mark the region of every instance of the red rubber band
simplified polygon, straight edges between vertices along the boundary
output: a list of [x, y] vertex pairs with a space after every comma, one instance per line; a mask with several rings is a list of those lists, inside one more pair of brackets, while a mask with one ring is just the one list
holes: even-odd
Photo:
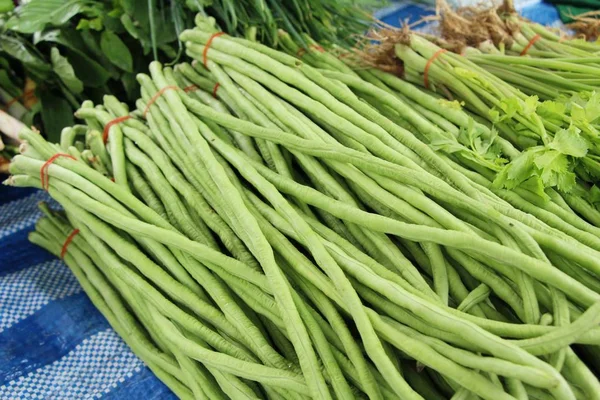
[[428, 75], [429, 69], [430, 67], [437, 57], [444, 53], [448, 51], [447, 49], [439, 49], [439, 50], [435, 52], [429, 60], [428, 60], [424, 69], [423, 75], [423, 79], [425, 88], [429, 88], [429, 82]]
[[66, 157], [71, 159], [76, 160], [73, 156], [63, 153], [56, 153], [45, 162], [40, 170], [40, 178], [43, 189], [47, 191], [49, 186], [49, 182], [48, 169], [53, 162], [60, 157]]
[[536, 42], [542, 38], [539, 34], [536, 34], [529, 42], [519, 55], [522, 56], [526, 55], [529, 50]]
[[198, 89], [198, 86], [197, 86], [193, 84], [188, 86], [183, 89], [184, 91], [184, 92], [188, 93], [192, 91], [194, 91]]
[[67, 249], [69, 245], [77, 234], [80, 232], [79, 229], [74, 229], [66, 239], [62, 247], [60, 255], [60, 258], [63, 259], [66, 253]]
[[151, 105], [165, 92], [168, 90], [175, 90], [180, 89], [176, 86], [170, 85], [171, 86], [166, 86], [160, 89], [150, 100], [146, 106], [146, 107], [143, 113], [144, 117], [146, 117]]
[[218, 81], [214, 86], [212, 93], [213, 98], [217, 99], [217, 91], [220, 86], [220, 84]]
[[224, 32], [218, 32], [211, 35], [211, 36], [208, 40], [203, 51], [203, 62], [204, 66], [208, 69], [207, 64], [207, 53], [212, 43], [213, 39], [226, 33]]
[[127, 120], [131, 118], [130, 114], [125, 116], [122, 116], [114, 119], [108, 122], [105, 126], [103, 132], [102, 139], [105, 144], [106, 144], [108, 139], [110, 128], [114, 125], [118, 124]]

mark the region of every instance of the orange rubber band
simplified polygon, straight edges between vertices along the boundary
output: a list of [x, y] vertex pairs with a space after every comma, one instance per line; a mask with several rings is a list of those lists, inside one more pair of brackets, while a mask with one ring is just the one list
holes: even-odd
[[60, 255], [60, 258], [63, 259], [66, 253], [67, 249], [69, 245], [77, 234], [80, 232], [79, 229], [74, 229], [66, 239], [62, 247]]
[[217, 99], [217, 91], [220, 86], [220, 84], [218, 81], [214, 86], [212, 93], [213, 98]]
[[21, 95], [19, 96], [13, 97], [12, 99], [7, 102], [3, 108], [5, 110], [7, 110], [21, 98], [22, 97]]
[[529, 50], [536, 42], [542, 38], [539, 34], [536, 34], [529, 42], [519, 55], [522, 56], [526, 55]]
[[184, 92], [188, 93], [194, 91], [198, 89], [198, 86], [197, 86], [193, 84], [183, 88]]
[[21, 94], [12, 98], [4, 105], [2, 109], [6, 111], [14, 104], [21, 99], [25, 100], [34, 95], [34, 90], [29, 90]]
[[297, 52], [296, 55], [298, 58], [302, 58], [306, 53], [306, 49], [302, 47], [300, 47]]
[[114, 125], [118, 124], [127, 120], [131, 118], [130, 114], [125, 116], [122, 116], [114, 119], [108, 122], [105, 126], [103, 132], [102, 139], [105, 144], [106, 144], [108, 139], [110, 128]]
[[423, 75], [423, 79], [425, 88], [429, 89], [429, 82], [428, 75], [429, 69], [434, 61], [438, 57], [442, 54], [448, 51], [447, 49], [439, 49], [439, 50], [435, 52], [429, 60], [428, 60], [424, 69]]
[[224, 32], [219, 32], [215, 33], [209, 38], [203, 51], [203, 62], [204, 66], [208, 69], [207, 64], [207, 53], [212, 43], [213, 39], [226, 33]]
[[42, 186], [44, 190], [48, 191], [49, 186], [49, 182], [48, 169], [53, 162], [60, 157], [66, 157], [76, 161], [76, 158], [68, 154], [64, 153], [57, 153], [48, 159], [43, 165], [40, 170], [40, 178]]
[[151, 106], [162, 94], [168, 90], [176, 90], [180, 89], [176, 86], [172, 85], [168, 86], [166, 86], [160, 89], [150, 100], [146, 106], [146, 107], [143, 113], [143, 115], [145, 118]]

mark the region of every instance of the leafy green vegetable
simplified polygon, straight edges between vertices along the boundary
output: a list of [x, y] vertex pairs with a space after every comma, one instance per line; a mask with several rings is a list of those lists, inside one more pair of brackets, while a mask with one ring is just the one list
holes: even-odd
[[6, 28], [22, 33], [28, 33], [30, 34], [41, 31], [48, 26], [60, 26], [68, 22], [71, 18], [80, 13], [89, 9], [89, 7], [102, 3], [91, 0], [33, 0], [20, 6], [15, 11], [15, 15], [8, 20], [6, 24]]
[[66, 58], [61, 55], [57, 47], [53, 47], [51, 51], [51, 60], [53, 67], [54, 72], [58, 75], [62, 82], [66, 85], [68, 89], [74, 93], [78, 94], [83, 91], [83, 84], [81, 80], [77, 78], [77, 77], [72, 66]]
[[[0, 60], [8, 60], [16, 66], [22, 79], [27, 75], [55, 96], [60, 96], [73, 107], [85, 99], [98, 100], [108, 93], [133, 101], [140, 91], [134, 75], [145, 71], [152, 58], [162, 61], [166, 64], [177, 62], [184, 51], [178, 37], [182, 31], [193, 26], [196, 13], [214, 17], [220, 27], [233, 35], [243, 36], [247, 31], [250, 36], [270, 45], [278, 43], [278, 28], [287, 29], [299, 42], [304, 43], [303, 35], [309, 34], [317, 41], [348, 45], [353, 42], [356, 34], [364, 32], [371, 22], [363, 11], [356, 6], [354, 1], [320, 0], [296, 0], [288, 2], [279, 0], [89, 0], [32, 0], [21, 5], [3, 17], [0, 33]], [[0, 11], [11, 11], [13, 7], [11, 0], [0, 0]], [[380, 0], [367, 0], [361, 3], [361, 8], [377, 4]]]
[[583, 137], [580, 136], [580, 130], [573, 126], [572, 126], [567, 129], [562, 129], [558, 131], [549, 147], [563, 154], [575, 157], [584, 157], [588, 151], [588, 145]]
[[550, 196], [545, 192], [545, 186], [541, 178], [537, 176], [533, 176], [526, 180], [519, 185], [519, 187], [528, 191], [534, 194], [540, 198], [542, 202], [546, 202], [550, 200]]
[[13, 10], [15, 6], [12, 0], [0, 0], [0, 13], [3, 13], [8, 12]]
[[66, 126], [70, 126], [74, 124], [73, 110], [68, 101], [63, 98], [56, 96], [52, 92], [44, 90], [45, 91], [40, 91], [41, 113], [44, 126], [44, 132], [49, 140], [53, 142], [59, 142], [61, 130]]
[[600, 117], [600, 93], [594, 92], [591, 93], [587, 92], [581, 92], [571, 97], [570, 101], [566, 104], [570, 107], [570, 114], [572, 121], [580, 126], [587, 128]]
[[100, 17], [95, 17], [97, 18], [89, 19], [81, 19], [78, 24], [76, 28], [78, 30], [92, 30], [101, 31], [104, 27], [103, 23], [103, 19]]
[[51, 66], [42, 58], [22, 39], [18, 37], [11, 37], [3, 35], [0, 41], [0, 49], [8, 55], [18, 60], [36, 76], [43, 80], [46, 78], [51, 70]]
[[[555, 187], [566, 193], [570, 192], [576, 184], [576, 174], [573, 172], [579, 161], [588, 154], [588, 145], [586, 141], [580, 134], [580, 130], [574, 127], [559, 130], [552, 141], [548, 146], [540, 146], [532, 147], [523, 152], [503, 169], [497, 176], [494, 182], [495, 187], [504, 187], [508, 189], [512, 189], [518, 186], [523, 187], [527, 181], [533, 178], [539, 179], [536, 185], [540, 183], [545, 187]], [[529, 181], [528, 191], [535, 187]], [[532, 191], [539, 194], [537, 189]]]
[[133, 62], [130, 50], [116, 34], [109, 30], [104, 30], [101, 35], [100, 46], [102, 50], [113, 64], [125, 71], [129, 72], [133, 72]]
[[12, 76], [10, 76], [8, 71], [4, 69], [0, 69], [0, 87], [13, 97], [19, 96], [21, 89], [15, 85], [14, 81]]

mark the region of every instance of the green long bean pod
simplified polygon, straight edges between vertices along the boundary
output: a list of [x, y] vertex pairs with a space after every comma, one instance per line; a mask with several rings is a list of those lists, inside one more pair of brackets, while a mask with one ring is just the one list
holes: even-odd
[[184, 204], [166, 178], [151, 159], [141, 152], [130, 139], [124, 138], [125, 153], [130, 161], [143, 171], [145, 176], [153, 187], [158, 196], [161, 197], [163, 205], [172, 211], [168, 214], [173, 216], [175, 224], [181, 228], [179, 229], [191, 239], [207, 245], [215, 250], [219, 248], [203, 220], [194, 220], [188, 211]]
[[[204, 168], [195, 168], [193, 164], [202, 164], [200, 160], [193, 161], [186, 150], [189, 144], [185, 142], [182, 130], [174, 130], [175, 135], [170, 134], [170, 128], [166, 120], [160, 112], [151, 109], [148, 115], [149, 123], [160, 140], [160, 144], [163, 148], [164, 153], [134, 132], [127, 129], [125, 130], [159, 165], [171, 178], [176, 189], [184, 196], [194, 200], [200, 208], [196, 210], [205, 218], [207, 223], [218, 235], [226, 247], [236, 257], [251, 267], [258, 269], [259, 267], [254, 257], [248, 250], [243, 243], [234, 233], [231, 227], [232, 223], [217, 196], [216, 190]], [[185, 183], [186, 179], [171, 166], [168, 160], [170, 156], [180, 169], [185, 172], [188, 181], [201, 195], [195, 194], [190, 185]], [[212, 207], [218, 214], [214, 214], [208, 207]], [[144, 80], [140, 78], [145, 86], [150, 84]], [[176, 151], [181, 157], [173, 158]], [[230, 225], [223, 224], [223, 219]], [[162, 98], [156, 101], [161, 104]], [[172, 140], [169, 145], [167, 140]], [[207, 205], [202, 198], [206, 199]]]
[[491, 292], [489, 286], [482, 284], [469, 293], [467, 297], [459, 304], [457, 308], [458, 310], [466, 312], [474, 306], [481, 302], [486, 300]]
[[106, 168], [112, 174], [112, 165], [110, 157], [102, 140], [101, 133], [95, 130], [89, 130], [86, 136], [86, 144], [97, 157], [99, 157], [101, 162]]
[[[64, 259], [94, 304], [108, 320], [111, 325], [133, 350], [136, 354], [140, 356], [161, 379], [179, 395], [191, 399], [191, 394], [187, 388], [179, 382], [180, 371], [174, 359], [170, 356], [161, 352], [148, 341], [142, 333], [137, 322], [132, 318], [131, 314], [127, 311], [118, 295], [96, 268], [90, 258], [77, 247], [83, 239], [78, 237], [70, 247]], [[47, 228], [41, 228], [39, 233], [43, 233], [47, 236], [41, 236], [36, 232], [32, 232], [29, 239], [57, 255], [61, 252], [61, 246], [68, 234], [49, 232]]]
[[[125, 167], [125, 157], [123, 145], [123, 136], [118, 124], [111, 127], [109, 137], [109, 150], [112, 168], [112, 172], [116, 183], [125, 187], [127, 186], [127, 183]], [[85, 108], [83, 107], [76, 111], [76, 115], [80, 118], [91, 118], [96, 119], [104, 125], [115, 118], [108, 113], [95, 108]]]
[[[232, 43], [222, 36], [214, 40], [211, 47], [207, 52], [209, 57], [214, 57], [215, 50], [229, 51], [256, 65], [263, 65], [267, 63], [271, 66], [270, 71], [281, 79], [301, 88], [306, 92], [338, 114], [357, 124], [360, 129], [365, 129], [388, 144], [394, 146], [390, 139], [389, 134], [379, 126], [363, 118], [358, 114], [351, 111], [327, 92], [324, 88], [333, 93], [339, 93], [339, 87], [329, 86], [327, 81], [318, 79], [314, 82], [306, 78], [299, 72], [253, 50], [245, 49], [238, 44]], [[446, 165], [427, 147], [407, 132], [403, 132], [402, 137], [405, 145], [415, 152], [437, 169], [445, 174], [456, 184], [467, 193], [477, 198], [480, 196], [464, 183], [464, 179]], [[181, 36], [182, 40], [196, 40], [204, 44], [210, 35], [204, 32], [196, 31], [185, 31]], [[341, 123], [350, 127], [346, 121], [341, 119], [334, 114], [328, 117], [336, 119]], [[365, 106], [359, 102], [354, 104], [358, 107]], [[317, 71], [315, 77], [320, 78]], [[303, 63], [297, 61], [297, 66]], [[285, 94], [279, 93], [285, 98]]]
[[162, 203], [159, 199], [156, 194], [135, 166], [127, 161], [126, 166], [126, 171], [128, 175], [128, 179], [134, 192], [148, 207], [152, 209], [164, 219], [167, 220], [168, 216]]
[[[522, 362], [521, 356], [515, 358], [515, 350], [511, 350], [503, 349], [506, 343], [501, 344], [498, 342], [492, 344], [496, 339], [492, 336], [487, 336], [487, 332], [482, 330], [480, 333], [487, 337], [478, 343], [480, 345], [485, 347], [487, 342], [487, 346], [492, 346], [488, 349], [498, 355], [500, 354], [508, 360], [519, 360], [515, 362]], [[242, 172], [241, 164], [236, 164], [236, 160], [230, 160], [230, 162], [233, 162], [236, 166], [239, 172], [243, 174], [247, 179], [257, 179], [257, 177], [252, 177], [250, 174], [251, 170], [248, 169], [247, 164]], [[540, 364], [537, 359], [526, 356], [524, 352], [520, 352], [525, 358], [529, 360], [528, 362], [539, 367], [543, 365], [546, 370], [549, 368], [544, 363]], [[563, 395], [568, 396], [570, 392], [566, 383], [563, 383], [557, 389], [561, 391]], [[377, 285], [380, 289], [386, 285], [380, 279], [379, 282]], [[255, 184], [255, 187], [260, 190], [260, 188], [264, 188], [263, 184]], [[433, 323], [439, 323], [439, 320], [432, 319], [428, 320]], [[362, 272], [368, 272], [364, 269], [363, 269], [360, 275], [366, 278], [368, 276], [362, 274]], [[369, 275], [374, 279], [379, 279], [378, 277], [373, 274]], [[431, 309], [436, 308], [432, 304], [427, 306]], [[391, 296], [393, 292], [387, 292], [386, 296]], [[294, 217], [294, 221], [298, 221], [298, 224], [302, 222]], [[446, 327], [451, 325], [448, 320]], [[460, 323], [465, 327], [464, 322]], [[437, 314], [439, 318], [442, 315]], [[214, 139], [210, 142], [214, 143]], [[400, 290], [400, 286], [396, 289]], [[359, 269], [354, 271], [359, 272]], [[408, 303], [403, 303], [404, 306]], [[477, 331], [478, 327], [474, 330]], [[414, 300], [418, 301], [416, 298]], [[493, 348], [495, 350], [490, 350]], [[441, 309], [438, 311], [441, 312]]]
[[[260, 262], [269, 280], [276, 298], [284, 311], [284, 321], [295, 326], [291, 337], [298, 353], [303, 355], [299, 360], [312, 394], [317, 398], [326, 399], [330, 397], [323, 377], [317, 365], [317, 358], [312, 347], [306, 328], [295, 306], [286, 280], [273, 258], [272, 249], [256, 225], [254, 218], [250, 215], [237, 191], [228, 179], [222, 167], [214, 158], [209, 147], [199, 133], [195, 124], [190, 117], [178, 94], [171, 91], [166, 91], [163, 96], [174, 111], [176, 121], [186, 128], [186, 133], [189, 139], [193, 141], [192, 151], [205, 161], [207, 167], [231, 212], [239, 222], [239, 227], [245, 231], [242, 235], [242, 239]], [[165, 87], [166, 83], [160, 71], [160, 67], [156, 62], [150, 65], [151, 72], [159, 87]]]
[[[370, 214], [351, 207], [343, 203], [333, 200], [310, 188], [287, 181], [281, 177], [268, 172], [261, 166], [253, 164], [268, 180], [277, 185], [279, 190], [288, 193], [296, 193], [302, 197], [304, 201], [317, 207], [322, 208], [339, 218], [348, 220], [369, 227], [374, 230], [397, 234], [398, 236], [418, 241], [432, 241], [447, 246], [460, 248], [482, 254], [488, 257], [493, 254], [502, 251], [501, 261], [520, 269], [543, 282], [549, 282], [549, 277], [557, 288], [561, 288], [566, 294], [570, 295], [574, 289], [581, 294], [586, 293], [587, 306], [594, 302], [598, 295], [589, 291], [580, 284], [565, 274], [559, 273], [547, 264], [495, 243], [482, 240], [474, 236], [465, 234], [456, 231], [447, 236], [440, 231], [440, 235], [433, 233], [439, 231], [435, 228], [418, 226], [407, 224], [377, 215]], [[519, 259], [524, 261], [526, 259], [527, 268], [520, 262], [512, 262], [511, 259], [515, 261]], [[564, 284], [573, 285], [573, 289], [567, 289]], [[385, 228], [374, 221], [379, 220], [383, 225], [385, 220]], [[393, 226], [402, 226], [401, 230], [392, 229]], [[226, 157], [232, 157], [235, 151], [226, 154]], [[583, 299], [572, 297], [577, 302]], [[542, 274], [541, 269], [548, 271]], [[425, 235], [424, 231], [430, 232]], [[416, 233], [420, 231], [423, 235]]]

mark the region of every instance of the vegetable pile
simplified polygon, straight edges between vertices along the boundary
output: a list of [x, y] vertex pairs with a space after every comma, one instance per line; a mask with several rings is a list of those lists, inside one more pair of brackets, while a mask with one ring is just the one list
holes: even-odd
[[[597, 44], [564, 37], [536, 24], [521, 20], [511, 13], [505, 14], [506, 6], [480, 11], [468, 10], [460, 14], [446, 10], [440, 22], [442, 38], [429, 37], [406, 31], [378, 32], [380, 43], [362, 51], [368, 61], [384, 69], [401, 68], [403, 77], [433, 94], [438, 93], [460, 107], [502, 139], [496, 147], [479, 146], [487, 159], [494, 158], [495, 165], [479, 163], [478, 171], [492, 181], [494, 187], [525, 192], [539, 204], [545, 204], [558, 191], [569, 206], [589, 221], [598, 224], [597, 206], [599, 190], [596, 183], [600, 175], [600, 150], [598, 146], [600, 98], [597, 93], [595, 83], [598, 72]], [[452, 121], [465, 132], [474, 131], [464, 122]], [[453, 144], [440, 143], [447, 154], [455, 152]], [[459, 28], [467, 32], [461, 38]], [[430, 145], [439, 146], [437, 141], [430, 141]], [[474, 136], [470, 133], [463, 141]]]
[[[61, 129], [74, 124], [73, 113], [84, 99], [101, 102], [104, 94], [113, 94], [131, 105], [139, 96], [139, 87], [135, 78], [136, 73], [147, 72], [148, 63], [153, 60], [176, 63], [184, 49], [178, 37], [183, 30], [193, 26], [193, 16], [198, 12], [215, 17], [220, 25], [226, 32], [273, 45], [277, 43], [277, 28], [287, 29], [298, 41], [304, 32], [319, 40], [348, 46], [354, 42], [354, 35], [364, 32], [370, 22], [368, 8], [380, 3], [375, 0], [362, 0], [360, 9], [354, 0], [295, 0], [291, 1], [269, 0], [238, 1], [230, 0], [114, 0], [29, 0], [15, 8], [12, 1], [0, 2], [0, 107], [14, 108], [14, 116], [29, 126], [34, 124], [53, 142], [58, 141]], [[36, 107], [24, 106], [28, 113], [17, 112], [22, 99], [20, 91], [30, 98], [36, 97], [40, 99]], [[34, 81], [39, 85], [35, 90], [25, 88], [23, 82], [27, 79]]]
[[58, 145], [25, 128], [20, 155], [13, 157], [8, 185], [44, 188], [64, 209], [64, 214], [40, 205], [45, 214], [29, 239], [64, 259], [100, 311], [140, 358], [181, 398], [371, 399], [592, 399], [600, 396], [600, 383], [593, 372], [600, 357], [600, 231], [596, 209], [583, 198], [548, 186], [534, 193], [529, 186], [508, 189], [494, 184], [494, 177], [525, 154], [484, 119], [391, 74], [374, 69], [353, 70], [347, 52], [328, 52], [305, 36], [302, 42], [280, 32], [281, 50], [220, 33], [212, 18], [197, 16], [196, 27], [180, 34], [187, 55], [195, 61], [166, 68], [154, 61], [148, 74], [136, 75], [142, 92], [132, 111], [114, 96], [105, 96], [101, 105], [86, 100], [75, 114], [83, 123], [63, 129]]

